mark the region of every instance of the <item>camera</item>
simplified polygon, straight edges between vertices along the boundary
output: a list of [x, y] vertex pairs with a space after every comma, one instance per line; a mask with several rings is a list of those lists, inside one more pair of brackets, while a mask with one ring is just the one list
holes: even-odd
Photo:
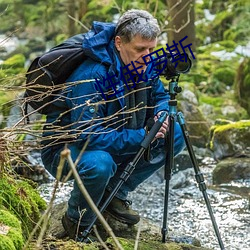
[[181, 74], [188, 73], [191, 68], [192, 64], [192, 62], [188, 55], [189, 54], [184, 53], [174, 54], [167, 53], [166, 56], [162, 57], [155, 61], [154, 66], [155, 64], [155, 68], [159, 73], [160, 75], [164, 76], [168, 80], [169, 80], [180, 75]]

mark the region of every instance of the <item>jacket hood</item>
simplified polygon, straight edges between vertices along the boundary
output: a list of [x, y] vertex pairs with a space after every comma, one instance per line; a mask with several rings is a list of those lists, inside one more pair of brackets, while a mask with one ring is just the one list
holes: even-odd
[[85, 34], [85, 37], [82, 45], [86, 55], [95, 60], [105, 64], [110, 65], [112, 64], [112, 59], [114, 51], [114, 44], [113, 40], [115, 32], [115, 29], [116, 25], [112, 23], [107, 23], [94, 21], [91, 30]]

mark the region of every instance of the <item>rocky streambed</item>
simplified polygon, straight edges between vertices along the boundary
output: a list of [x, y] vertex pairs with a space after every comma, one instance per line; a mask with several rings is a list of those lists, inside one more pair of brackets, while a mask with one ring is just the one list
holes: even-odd
[[[207, 187], [207, 192], [224, 245], [226, 250], [246, 250], [250, 249], [250, 205], [249, 200], [250, 184], [250, 180], [240, 181], [236, 181], [226, 184], [216, 185], [212, 185], [212, 171], [216, 165], [212, 158], [206, 157], [201, 161], [201, 170], [204, 176]], [[189, 237], [194, 237], [200, 240], [202, 246], [217, 250], [220, 249], [205, 202], [195, 180], [193, 168], [189, 168], [174, 173], [170, 182], [170, 188], [168, 208], [168, 221], [169, 235], [177, 240], [184, 240]], [[134, 192], [129, 195], [133, 203], [133, 208], [138, 210], [141, 216], [148, 219], [161, 230], [164, 206], [165, 181], [162, 177], [162, 170], [150, 178]], [[69, 197], [73, 182], [69, 182], [60, 187], [57, 193], [56, 203], [66, 201]], [[49, 201], [54, 182], [52, 182], [41, 185], [39, 189], [42, 196], [45, 200]]]

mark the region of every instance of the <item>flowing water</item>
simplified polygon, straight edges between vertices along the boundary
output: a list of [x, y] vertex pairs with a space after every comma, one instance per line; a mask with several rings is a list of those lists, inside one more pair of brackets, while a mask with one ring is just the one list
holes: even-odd
[[[204, 176], [207, 187], [207, 192], [220, 233], [226, 250], [250, 250], [250, 202], [249, 198], [250, 188], [250, 180], [232, 182], [228, 184], [213, 186], [212, 181], [211, 174], [215, 164], [211, 158], [205, 158], [202, 163], [201, 170]], [[187, 169], [176, 173], [172, 177], [170, 184], [169, 200], [168, 205], [168, 219], [167, 224], [170, 232], [179, 237], [194, 237], [200, 240], [202, 246], [216, 250], [220, 249], [213, 227], [202, 193], [197, 186], [194, 175], [194, 171], [191, 167]], [[147, 218], [161, 228], [164, 208], [165, 181], [158, 172], [144, 183], [138, 187], [137, 191], [130, 194], [130, 197], [133, 202], [133, 208], [138, 210], [141, 216]], [[72, 186], [71, 181], [59, 189], [55, 203], [68, 200]], [[40, 185], [40, 191], [45, 200], [49, 200], [51, 196], [51, 191], [53, 188], [53, 182]]]

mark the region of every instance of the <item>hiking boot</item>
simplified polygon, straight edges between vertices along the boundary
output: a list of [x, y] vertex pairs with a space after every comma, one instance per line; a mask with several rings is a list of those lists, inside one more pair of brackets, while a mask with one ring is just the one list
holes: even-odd
[[86, 227], [81, 226], [70, 218], [68, 216], [66, 212], [62, 218], [62, 224], [66, 234], [65, 236], [68, 236], [69, 238], [79, 242], [91, 243], [92, 242], [97, 241], [97, 238], [91, 234], [85, 239], [82, 234], [86, 228]]
[[131, 204], [132, 206], [132, 201], [126, 200], [122, 200], [116, 197], [115, 196], [108, 206], [105, 211], [117, 220], [121, 222], [126, 224], [131, 225], [137, 224], [140, 220], [140, 217], [138, 213], [130, 208]]

